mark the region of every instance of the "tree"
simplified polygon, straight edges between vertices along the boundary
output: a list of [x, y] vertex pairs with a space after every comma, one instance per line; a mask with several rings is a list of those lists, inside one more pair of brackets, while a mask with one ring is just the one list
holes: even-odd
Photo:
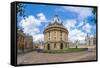
[[[95, 6], [92, 11], [93, 15], [96, 15], [97, 9]], [[92, 20], [95, 24], [97, 21], [95, 16]]]
[[17, 6], [17, 13], [19, 16], [23, 16], [24, 17], [25, 16], [24, 12], [25, 12], [24, 8], [25, 10], [25, 5], [22, 3], [18, 3]]
[[[18, 3], [17, 6], [17, 21], [18, 23], [21, 18], [25, 18], [26, 14], [25, 16], [25, 9], [26, 5], [22, 3]], [[23, 27], [22, 27], [18, 25], [17, 24], [18, 30], [19, 28], [22, 32], [23, 31]]]

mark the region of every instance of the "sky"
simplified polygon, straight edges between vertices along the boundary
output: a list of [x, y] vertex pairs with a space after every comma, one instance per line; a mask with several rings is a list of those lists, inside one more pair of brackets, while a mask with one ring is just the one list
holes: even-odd
[[33, 4], [25, 4], [25, 10], [24, 8], [25, 13], [23, 13], [27, 16], [25, 18], [18, 16], [17, 23], [18, 26], [17, 27], [19, 26], [23, 28], [23, 32], [26, 34], [28, 34], [32, 36], [33, 38], [33, 40], [34, 42], [39, 41], [43, 41], [44, 39], [43, 32], [44, 30], [50, 22], [52, 22], [55, 15], [58, 15], [59, 19], [63, 22], [64, 27], [69, 31], [68, 39], [73, 42], [77, 40], [85, 40], [85, 38], [87, 35], [88, 33], [90, 37], [91, 35], [91, 37], [96, 35], [96, 23], [95, 23], [92, 21], [90, 20], [92, 19], [96, 16], [95, 15], [94, 16], [92, 12], [93, 8], [91, 7], [83, 7], [69, 6], [65, 6], [53, 5], [49, 5]]

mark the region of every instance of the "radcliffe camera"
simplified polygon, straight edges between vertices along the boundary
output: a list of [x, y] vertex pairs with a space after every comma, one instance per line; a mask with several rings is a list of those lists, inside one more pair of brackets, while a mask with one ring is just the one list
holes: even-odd
[[16, 62], [17, 60], [16, 64], [18, 65], [37, 64], [47, 64], [52, 63], [75, 62], [92, 61], [96, 61], [97, 59], [97, 37], [97, 31], [96, 33], [97, 27], [97, 8], [92, 6], [83, 6], [65, 5], [51, 4], [39, 3], [41, 4], [35, 3], [34, 3], [20, 2], [16, 3], [16, 21], [17, 25], [15, 26], [17, 27], [16, 32]]

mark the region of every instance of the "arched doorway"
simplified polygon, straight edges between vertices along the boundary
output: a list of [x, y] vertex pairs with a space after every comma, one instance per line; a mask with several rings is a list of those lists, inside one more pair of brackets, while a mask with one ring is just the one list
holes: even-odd
[[50, 50], [50, 44], [47, 45], [47, 50]]
[[63, 43], [60, 44], [60, 49], [63, 49]]

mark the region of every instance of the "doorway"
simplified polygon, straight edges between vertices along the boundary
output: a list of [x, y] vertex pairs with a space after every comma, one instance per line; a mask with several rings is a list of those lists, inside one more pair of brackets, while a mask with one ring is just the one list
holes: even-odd
[[50, 44], [48, 44], [47, 47], [48, 50], [50, 50]]
[[60, 49], [63, 49], [63, 43], [60, 44]]

